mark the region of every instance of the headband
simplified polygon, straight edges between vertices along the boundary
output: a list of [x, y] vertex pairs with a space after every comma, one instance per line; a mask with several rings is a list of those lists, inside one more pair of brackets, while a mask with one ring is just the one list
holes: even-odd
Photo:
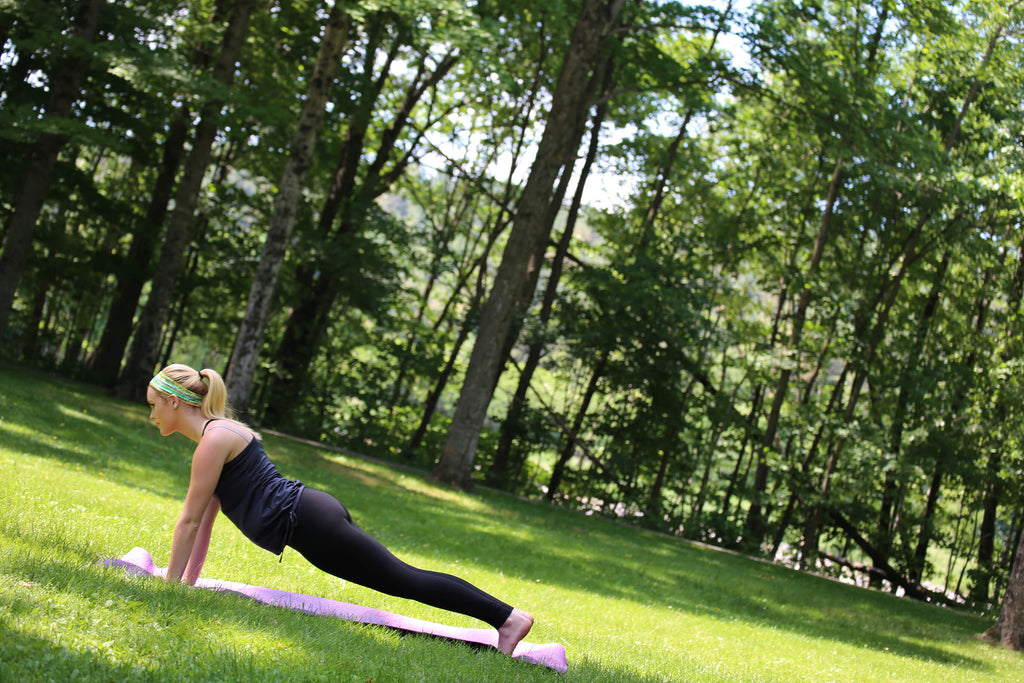
[[161, 371], [151, 379], [150, 385], [160, 392], [174, 396], [183, 402], [190, 405], [197, 406], [201, 406], [203, 401], [202, 397], [198, 394], [186, 388], [165, 374]]

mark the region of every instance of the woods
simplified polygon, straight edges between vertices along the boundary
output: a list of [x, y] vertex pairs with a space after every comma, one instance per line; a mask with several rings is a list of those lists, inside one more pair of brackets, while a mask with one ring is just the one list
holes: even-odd
[[244, 0], [138, 3], [57, 0], [3, 5], [0, 145], [7, 161], [0, 171], [0, 356], [102, 385], [134, 399], [156, 367], [172, 360], [223, 371], [234, 403], [257, 425], [428, 468], [441, 480], [464, 487], [483, 484], [919, 597], [994, 612], [1003, 607], [993, 639], [1019, 649], [1024, 513], [1020, 321], [1024, 283], [1023, 8], [1020, 3], [844, 1], [688, 4], [598, 0], [493, 2], [257, 3]]

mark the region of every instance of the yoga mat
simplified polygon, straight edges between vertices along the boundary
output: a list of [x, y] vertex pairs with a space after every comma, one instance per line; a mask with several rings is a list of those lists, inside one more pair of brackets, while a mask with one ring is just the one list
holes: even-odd
[[[316, 615], [329, 616], [366, 624], [383, 626], [405, 632], [423, 634], [479, 645], [496, 647], [498, 635], [494, 629], [477, 629], [449, 626], [434, 623], [340, 601], [222, 580], [200, 578], [195, 586], [207, 589], [232, 592], [266, 604]], [[562, 673], [568, 671], [565, 648], [559, 643], [537, 644], [521, 641], [513, 651], [513, 658], [530, 663], [548, 667]], [[123, 567], [128, 573], [161, 577], [166, 576], [166, 569], [157, 567], [146, 549], [136, 547], [120, 558], [105, 560], [101, 564], [108, 567]]]

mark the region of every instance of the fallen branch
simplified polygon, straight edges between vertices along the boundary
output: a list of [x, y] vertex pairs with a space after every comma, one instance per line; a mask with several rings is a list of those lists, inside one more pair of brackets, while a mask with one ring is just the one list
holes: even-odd
[[908, 597], [926, 602], [942, 604], [948, 606], [958, 606], [957, 602], [948, 598], [945, 594], [927, 589], [919, 584], [908, 579], [888, 563], [881, 555], [876, 548], [861, 535], [849, 520], [833, 508], [825, 508], [833, 522], [851, 538], [872, 560], [874, 564], [871, 568], [872, 572], [893, 584], [902, 588]]

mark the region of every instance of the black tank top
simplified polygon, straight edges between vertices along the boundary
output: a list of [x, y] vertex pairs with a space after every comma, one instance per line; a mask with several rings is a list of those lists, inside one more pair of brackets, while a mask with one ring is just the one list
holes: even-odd
[[222, 511], [246, 536], [257, 545], [275, 554], [280, 554], [291, 539], [296, 520], [296, 510], [301, 492], [306, 487], [300, 482], [284, 478], [268, 458], [261, 442], [254, 436], [245, 448], [232, 460], [225, 463], [214, 493], [220, 502]]

